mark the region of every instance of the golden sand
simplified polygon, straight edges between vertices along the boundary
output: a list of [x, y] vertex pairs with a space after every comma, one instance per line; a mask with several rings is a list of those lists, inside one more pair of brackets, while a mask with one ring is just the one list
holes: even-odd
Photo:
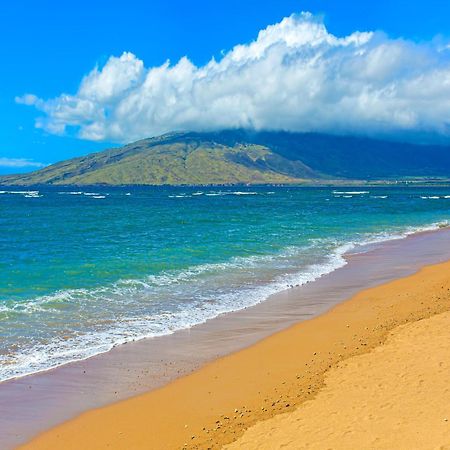
[[386, 342], [369, 353], [347, 359], [327, 374], [324, 387], [313, 400], [306, 402], [293, 412], [279, 415], [273, 418], [259, 423], [252, 427], [236, 442], [226, 448], [230, 450], [235, 449], [257, 450], [270, 449], [294, 449], [298, 450], [349, 449], [450, 449], [450, 311], [396, 328], [389, 336]]
[[[364, 291], [321, 316], [294, 326], [270, 337], [249, 348], [219, 359], [203, 368], [160, 389], [86, 413], [40, 435], [24, 447], [28, 449], [137, 449], [217, 448], [237, 440], [235, 448], [277, 448], [287, 443], [293, 448], [340, 448], [420, 448], [416, 445], [426, 444], [426, 448], [446, 448], [438, 446], [450, 443], [448, 438], [445, 406], [450, 405], [448, 387], [448, 352], [444, 347], [450, 335], [443, 323], [449, 323], [449, 314], [444, 314], [429, 320], [418, 321], [450, 310], [450, 262], [425, 268], [415, 275]], [[427, 345], [428, 333], [435, 344]], [[413, 325], [397, 326], [417, 322]]]

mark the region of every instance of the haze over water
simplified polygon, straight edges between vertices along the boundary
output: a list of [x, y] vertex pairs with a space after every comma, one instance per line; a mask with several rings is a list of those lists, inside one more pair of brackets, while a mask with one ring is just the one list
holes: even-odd
[[225, 187], [219, 188], [52, 188], [24, 190], [15, 188], [0, 190], [0, 380], [35, 372], [106, 351], [117, 344], [145, 337], [165, 334], [200, 323], [219, 314], [252, 305], [289, 286], [311, 281], [345, 264], [343, 254], [347, 251], [360, 251], [359, 244], [390, 239], [446, 223], [450, 216], [450, 188], [388, 187], [366, 188]]

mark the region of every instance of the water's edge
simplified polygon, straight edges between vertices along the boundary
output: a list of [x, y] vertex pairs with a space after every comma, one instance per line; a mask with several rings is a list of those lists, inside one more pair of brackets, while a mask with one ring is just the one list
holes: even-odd
[[420, 232], [402, 239], [386, 241], [357, 254], [345, 254], [346, 262], [311, 283], [274, 294], [266, 301], [239, 311], [230, 312], [188, 329], [180, 330], [170, 335], [143, 340], [114, 348], [108, 352], [47, 371], [0, 383], [0, 448], [11, 448], [42, 431], [71, 418], [83, 411], [110, 403], [159, 387], [176, 378], [191, 372], [207, 362], [250, 345], [267, 336], [298, 322], [322, 313], [337, 303], [348, 298], [359, 290], [414, 273], [422, 266], [450, 259], [450, 229], [442, 229], [437, 231]]
[[[22, 367], [15, 365], [7, 366], [0, 374], [0, 383], [52, 370], [65, 365], [89, 359], [108, 352], [118, 346], [142, 340], [169, 335], [182, 330], [187, 330], [226, 314], [237, 312], [261, 303], [287, 289], [313, 282], [346, 265], [347, 261], [346, 255], [356, 252], [367, 252], [375, 245], [380, 245], [392, 240], [403, 239], [411, 235], [427, 231], [435, 231], [446, 222], [414, 227], [406, 227], [402, 230], [382, 233], [369, 233], [360, 240], [353, 240], [341, 243], [330, 252], [323, 261], [311, 263], [301, 269], [295, 270], [276, 277], [268, 283], [262, 284], [253, 284], [252, 290], [242, 291], [240, 298], [227, 302], [218, 302], [199, 311], [197, 307], [192, 309], [189, 314], [181, 314], [178, 319], [175, 313], [171, 318], [165, 318], [166, 325], [157, 331], [147, 328], [148, 318], [144, 317], [135, 322], [132, 328], [124, 329], [112, 339], [103, 340], [100, 335], [96, 336], [89, 336], [77, 343], [71, 339], [55, 342], [51, 358], [47, 360], [35, 356], [47, 353], [46, 349], [28, 348], [22, 356], [27, 362], [22, 361]], [[37, 298], [24, 308], [31, 308], [35, 302], [38, 310], [55, 298], [61, 297], [67, 302], [65, 295], [78, 290], [73, 289]], [[138, 280], [121, 280], [116, 284], [140, 284], [145, 282]], [[193, 273], [204, 270], [215, 264], [190, 268]], [[91, 292], [80, 289], [81, 295], [90, 296], [95, 289]], [[15, 312], [16, 304], [9, 312]], [[238, 271], [244, 268], [234, 267]], [[231, 263], [227, 262], [219, 265], [226, 265]], [[99, 291], [106, 289], [102, 286]]]

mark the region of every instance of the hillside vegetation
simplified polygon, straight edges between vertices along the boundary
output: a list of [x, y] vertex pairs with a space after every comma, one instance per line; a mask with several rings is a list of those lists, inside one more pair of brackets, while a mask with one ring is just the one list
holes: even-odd
[[0, 183], [4, 185], [33, 185], [46, 184], [69, 185], [131, 185], [241, 184], [303, 183], [308, 181], [355, 180], [371, 180], [407, 177], [450, 177], [450, 148], [441, 146], [424, 146], [375, 140], [366, 138], [340, 137], [326, 135], [277, 132], [265, 132], [257, 133], [238, 130], [209, 133], [174, 133], [143, 140], [124, 146], [57, 163], [30, 173], [0, 177]]

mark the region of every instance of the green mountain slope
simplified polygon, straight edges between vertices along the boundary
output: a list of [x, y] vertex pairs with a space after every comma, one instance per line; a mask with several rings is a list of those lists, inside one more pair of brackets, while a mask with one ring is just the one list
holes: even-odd
[[184, 140], [181, 135], [169, 135], [164, 138], [148, 139], [127, 146], [61, 162], [31, 173], [14, 176], [7, 176], [0, 178], [2, 184], [15, 185], [59, 184], [64, 185], [87, 185], [98, 184], [117, 185], [131, 184], [154, 185], [172, 184], [177, 185], [187, 184], [280, 183], [296, 183], [308, 179], [322, 177], [299, 161], [291, 161], [263, 146], [237, 143], [231, 146], [205, 141], [188, 139]]
[[224, 184], [251, 183], [255, 184], [276, 183], [298, 183], [314, 180], [320, 181], [333, 180], [370, 180], [406, 177], [450, 177], [450, 148], [441, 146], [425, 146], [375, 140], [366, 138], [344, 137], [316, 134], [305, 134], [281, 132], [250, 132], [242, 130], [207, 133], [174, 133], [143, 140], [121, 147], [61, 162], [30, 173], [0, 177], [0, 185], [37, 185], [41, 184], [82, 185], [102, 184], [111, 185], [139, 184], [143, 185]]

